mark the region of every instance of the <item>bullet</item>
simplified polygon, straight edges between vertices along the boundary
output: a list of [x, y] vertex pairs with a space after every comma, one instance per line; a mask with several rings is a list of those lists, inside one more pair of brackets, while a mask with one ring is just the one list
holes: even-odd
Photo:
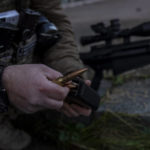
[[[87, 68], [82, 68], [84, 69], [81, 69], [66, 75], [62, 77], [60, 77], [55, 80], [53, 80], [53, 82], [59, 85], [64, 86], [65, 86], [66, 83], [72, 80], [76, 77], [82, 74], [88, 70]], [[71, 86], [71, 83], [70, 84]]]

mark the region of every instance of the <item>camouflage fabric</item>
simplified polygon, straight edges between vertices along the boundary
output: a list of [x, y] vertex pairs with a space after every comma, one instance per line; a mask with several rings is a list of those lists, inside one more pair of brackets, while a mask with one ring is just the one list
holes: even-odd
[[8, 113], [6, 113], [2, 115], [0, 115], [0, 150], [21, 150], [28, 146], [31, 142], [31, 138], [28, 134], [21, 130], [17, 129], [14, 128], [11, 123], [11, 119], [12, 119], [17, 116], [18, 112], [16, 114], [15, 109], [11, 108]]

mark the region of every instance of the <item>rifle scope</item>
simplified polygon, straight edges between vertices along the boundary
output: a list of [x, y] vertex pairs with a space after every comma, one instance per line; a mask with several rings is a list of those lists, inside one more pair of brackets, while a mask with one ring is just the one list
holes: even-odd
[[120, 29], [120, 23], [118, 19], [114, 19], [116, 20], [111, 20], [111, 22], [109, 26], [107, 26], [103, 23], [102, 22], [91, 26], [92, 30], [96, 33], [96, 35], [88, 36], [82, 36], [80, 40], [80, 42], [82, 45], [86, 45], [94, 43], [103, 41], [110, 42], [114, 39], [121, 38], [126, 39], [130, 39], [131, 36], [147, 37], [150, 36], [150, 22], [147, 22], [134, 27], [130, 29]]

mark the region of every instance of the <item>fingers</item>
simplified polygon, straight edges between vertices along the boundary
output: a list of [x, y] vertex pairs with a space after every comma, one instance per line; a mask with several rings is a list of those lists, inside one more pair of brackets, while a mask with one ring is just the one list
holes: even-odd
[[80, 112], [80, 115], [89, 116], [91, 114], [92, 110], [90, 109], [84, 108], [78, 105], [72, 104], [71, 105], [72, 109], [76, 110], [79, 114]]
[[47, 82], [43, 83], [43, 87], [40, 87], [40, 91], [46, 95], [47, 97], [61, 101], [63, 101], [67, 96], [70, 90], [68, 90], [70, 89], [66, 87], [62, 87], [56, 84], [51, 81], [45, 81]]
[[78, 114], [74, 109], [71, 108], [69, 104], [65, 103], [64, 103], [63, 107], [61, 109], [62, 112], [69, 117], [75, 117], [79, 116], [79, 112]]
[[62, 76], [63, 76], [61, 73], [51, 68], [44, 65], [42, 68], [42, 69], [45, 73], [45, 75], [49, 80], [53, 80]]
[[[85, 116], [89, 116], [91, 114], [92, 110], [87, 108], [85, 108], [75, 104], [72, 104], [64, 103], [63, 107], [61, 108], [61, 112], [63, 112], [66, 116], [71, 117], [77, 117], [81, 115]], [[85, 82], [89, 87], [91, 85], [91, 81], [89, 80], [85, 80]]]
[[91, 114], [92, 110], [90, 109], [84, 108], [77, 105], [73, 104], [70, 105], [64, 102], [64, 104], [62, 108], [59, 110], [62, 112], [67, 116], [70, 117], [77, 117], [81, 115], [85, 116], [89, 116]]
[[58, 101], [54, 99], [46, 98], [48, 99], [44, 99], [42, 104], [40, 105], [48, 109], [58, 110], [63, 107], [63, 103], [65, 102], [61, 101]]
[[91, 85], [91, 81], [89, 80], [85, 80], [85, 85], [86, 83], [89, 87]]

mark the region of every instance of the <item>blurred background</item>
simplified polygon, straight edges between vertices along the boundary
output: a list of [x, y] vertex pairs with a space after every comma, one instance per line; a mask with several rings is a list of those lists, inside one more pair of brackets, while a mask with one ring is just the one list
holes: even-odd
[[[142, 23], [150, 21], [150, 0], [62, 0], [62, 5], [66, 14], [69, 18], [72, 24], [75, 35], [76, 41], [78, 45], [80, 52], [86, 52], [90, 50], [90, 46], [81, 46], [80, 42], [80, 37], [84, 35], [94, 35], [94, 32], [91, 30], [90, 25], [102, 22], [109, 24], [111, 19], [120, 19], [121, 27], [122, 29], [126, 28], [130, 28], [138, 25]], [[105, 94], [110, 101], [105, 101], [103, 105], [101, 105], [99, 111], [106, 111], [107, 108], [113, 110], [111, 111], [133, 114], [138, 114], [150, 117], [150, 100], [149, 102], [150, 94], [150, 65], [138, 69], [134, 69], [120, 76], [118, 76], [113, 80], [108, 80], [104, 78], [100, 87], [98, 91], [102, 97]], [[114, 86], [114, 81], [119, 85]], [[115, 102], [115, 104], [111, 104]], [[128, 80], [125, 79], [128, 78]], [[117, 104], [116, 102], [117, 99]]]
[[88, 35], [92, 33], [93, 33], [90, 28], [90, 25], [95, 23], [102, 22], [108, 23], [112, 19], [120, 19], [122, 27], [122, 28], [127, 27], [132, 27], [141, 23], [145, 21], [149, 21], [150, 19], [150, 1], [148, 0], [62, 0], [62, 4], [65, 10], [65, 12], [70, 19], [72, 23], [73, 29], [75, 33], [76, 41], [77, 41], [80, 48], [80, 51], [85, 51], [89, 48], [81, 47], [79, 43], [79, 38], [83, 35]]

